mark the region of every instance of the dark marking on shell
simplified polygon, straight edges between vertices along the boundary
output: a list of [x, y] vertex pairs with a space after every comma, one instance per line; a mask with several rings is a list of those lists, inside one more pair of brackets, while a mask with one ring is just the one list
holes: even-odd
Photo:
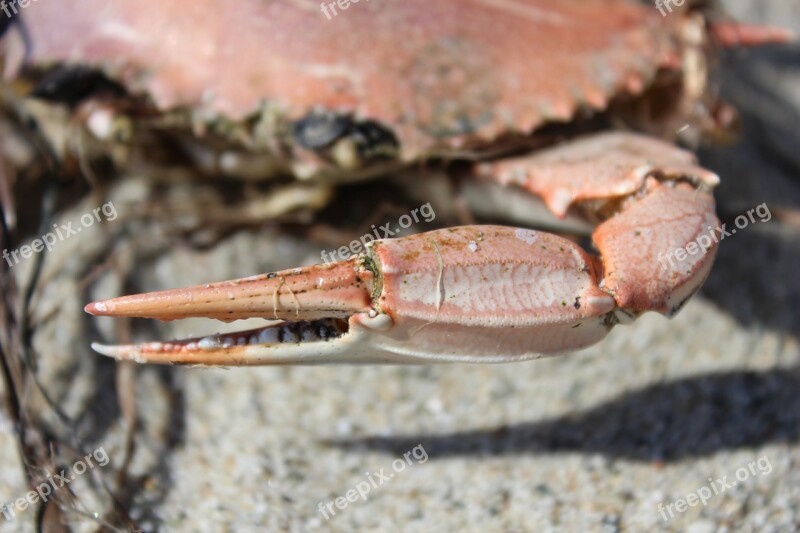
[[46, 73], [39, 81], [31, 93], [33, 97], [74, 106], [94, 94], [99, 92], [110, 93], [116, 96], [122, 96], [127, 93], [122, 86], [110, 80], [99, 71], [90, 67], [75, 65], [59, 65]]
[[312, 112], [305, 117], [297, 121], [293, 125], [293, 137], [297, 143], [306, 148], [313, 150], [323, 149], [328, 147], [347, 133], [351, 125], [350, 119], [344, 116], [328, 112]]
[[368, 120], [360, 123], [354, 123], [350, 135], [356, 143], [360, 155], [366, 159], [370, 159], [380, 157], [396, 157], [398, 153], [400, 144], [396, 136], [392, 132], [375, 121]]

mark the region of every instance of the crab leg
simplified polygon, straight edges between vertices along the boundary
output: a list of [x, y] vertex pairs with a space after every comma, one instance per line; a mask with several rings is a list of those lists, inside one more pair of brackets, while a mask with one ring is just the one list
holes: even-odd
[[[229, 320], [250, 317], [277, 318], [285, 322], [257, 330], [172, 342], [124, 346], [94, 346], [96, 350], [109, 356], [146, 362], [223, 365], [369, 363], [498, 362], [527, 359], [579, 349], [600, 341], [614, 325], [651, 310], [671, 315], [696, 291], [710, 271], [717, 243], [701, 238], [717, 223], [712, 196], [705, 190], [716, 184], [717, 176], [695, 165], [693, 155], [665, 143], [633, 134], [601, 134], [523, 158], [482, 165], [476, 170], [485, 177], [538, 194], [557, 216], [575, 210], [600, 223], [592, 236], [601, 256], [593, 256], [569, 240], [545, 232], [497, 226], [465, 226], [369, 243], [366, 252], [351, 260], [196, 287], [117, 298], [87, 305], [87, 312], [97, 315], [146, 317], [167, 320], [197, 316]], [[702, 254], [674, 254], [675, 250], [690, 249], [692, 243], [701, 243]]]
[[[720, 182], [716, 174], [697, 166], [694, 155], [663, 141], [632, 133], [605, 133], [587, 137], [529, 156], [482, 165], [481, 174], [502, 184], [520, 187], [540, 197], [554, 214], [564, 218], [570, 209], [578, 209], [590, 218], [604, 220], [595, 229], [592, 236], [595, 246], [599, 249], [605, 272], [601, 286], [614, 296], [620, 310], [637, 315], [651, 309], [671, 317], [702, 284], [709, 271], [716, 253], [718, 220], [710, 190]], [[701, 249], [703, 253], [681, 251]]]

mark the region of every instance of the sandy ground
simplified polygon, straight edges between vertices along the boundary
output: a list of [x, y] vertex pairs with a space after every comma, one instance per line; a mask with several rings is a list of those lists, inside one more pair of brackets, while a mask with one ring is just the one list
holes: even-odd
[[[800, 45], [732, 54], [725, 60], [724, 94], [742, 110], [747, 134], [739, 146], [703, 152], [703, 161], [725, 178], [717, 196], [722, 219], [730, 224], [746, 210], [766, 202], [773, 219], [748, 225], [723, 242], [717, 263], [703, 291], [672, 321], [653, 314], [613, 331], [604, 343], [570, 356], [517, 364], [489, 366], [270, 368], [216, 370], [143, 366], [118, 370], [115, 363], [88, 350], [90, 340], [113, 339], [121, 333], [113, 321], [86, 318], [81, 308], [86, 301], [132, 291], [150, 290], [236, 277], [318, 262], [320, 246], [267, 227], [238, 231], [208, 251], [174, 245], [170, 254], [160, 253], [173, 241], [159, 226], [134, 218], [137, 203], [150, 194], [134, 177], [110, 193], [119, 217], [62, 244], [47, 257], [46, 282], [35, 309], [41, 381], [69, 417], [81, 452], [110, 458], [72, 481], [76, 508], [92, 516], [107, 501], [99, 481], [112, 485], [125, 456], [128, 405], [119, 403], [117, 388], [132, 382], [139, 425], [121, 499], [132, 519], [148, 531], [653, 531], [794, 531], [800, 529], [800, 312], [800, 226], [779, 220], [783, 210], [800, 208]], [[0, 413], [0, 502], [9, 502], [26, 494], [10, 422]], [[730, 0], [730, 8], [740, 19], [789, 25], [800, 32], [800, 4], [778, 0], [754, 3]], [[156, 326], [137, 321], [135, 339], [167, 338], [220, 327], [196, 320]], [[121, 271], [136, 269], [133, 285], [120, 286], [119, 276], [105, 270], [85, 283], [93, 265], [109, 260]], [[35, 531], [35, 512], [26, 509], [0, 525], [1, 531]], [[60, 214], [64, 221], [75, 220], [108, 199], [88, 198]], [[71, 514], [77, 530], [93, 531], [96, 522]], [[109, 233], [126, 236], [109, 249]], [[14, 272], [24, 281], [30, 270], [23, 265]], [[42, 410], [47, 421], [57, 426], [59, 422]]]

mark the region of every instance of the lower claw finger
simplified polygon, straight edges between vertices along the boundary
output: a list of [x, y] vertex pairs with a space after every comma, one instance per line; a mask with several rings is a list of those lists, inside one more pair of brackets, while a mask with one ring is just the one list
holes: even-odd
[[262, 362], [260, 357], [253, 357], [255, 347], [259, 348], [258, 352], [263, 354], [265, 349], [272, 348], [286, 349], [292, 345], [307, 345], [311, 343], [325, 343], [339, 338], [349, 331], [347, 322], [340, 319], [331, 318], [316, 320], [284, 323], [240, 332], [212, 335], [177, 341], [144, 343], [137, 345], [106, 345], [95, 343], [91, 347], [99, 353], [122, 360], [132, 360], [141, 363], [145, 362], [179, 364], [207, 364], [244, 365]]

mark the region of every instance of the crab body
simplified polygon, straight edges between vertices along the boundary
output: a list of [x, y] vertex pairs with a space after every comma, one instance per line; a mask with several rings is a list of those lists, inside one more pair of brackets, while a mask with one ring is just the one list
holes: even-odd
[[[108, 2], [70, 0], [55, 7], [39, 6], [23, 14], [28, 43], [11, 31], [6, 39], [6, 71], [16, 75], [27, 52], [28, 63], [40, 67], [61, 66], [38, 82], [37, 96], [55, 98], [65, 93], [89, 108], [85, 122], [91, 134], [108, 140], [113, 130], [108, 116], [119, 99], [138, 130], [185, 130], [201, 165], [213, 154], [214, 168], [224, 168], [232, 153], [261, 162], [262, 175], [291, 171], [295, 176], [346, 179], [380, 172], [430, 156], [455, 157], [461, 152], [513, 144], [548, 124], [565, 123], [610, 109], [653, 130], [670, 131], [701, 115], [705, 75], [703, 21], [699, 16], [662, 19], [656, 11], [627, 0], [566, 2], [554, 0], [439, 2], [388, 0], [379, 4], [364, 2], [341, 17], [327, 21], [316, 3], [245, 0], [232, 9], [215, 0], [172, 2], [167, 6], [157, 0]], [[657, 83], [664, 86], [652, 115], [633, 117], [635, 100]], [[97, 69], [127, 92], [124, 96], [90, 81], [86, 69]], [[142, 97], [137, 106], [130, 105], [131, 97]]]
[[[141, 361], [222, 364], [272, 364], [362, 362], [508, 361], [570, 351], [599, 341], [613, 325], [652, 310], [671, 315], [701, 286], [713, 262], [717, 242], [707, 244], [701, 254], [664, 262], [671, 252], [694, 242], [718, 224], [710, 191], [719, 178], [697, 165], [693, 155], [657, 138], [673, 139], [679, 126], [690, 124], [698, 135], [720, 127], [720, 114], [705, 85], [710, 35], [754, 44], [785, 38], [778, 32], [708, 22], [702, 12], [686, 8], [665, 19], [654, 8], [629, 0], [481, 0], [459, 1], [388, 0], [358, 3], [333, 18], [314, 2], [243, 0], [231, 7], [214, 0], [172, 2], [73, 0], [31, 9], [24, 17], [26, 40], [8, 34], [4, 40], [7, 77], [24, 74], [23, 58], [39, 72], [35, 95], [52, 101], [67, 93], [73, 114], [98, 143], [110, 140], [118, 117], [132, 121], [130, 146], [153, 131], [179, 138], [198, 166], [264, 178], [285, 173], [316, 182], [334, 183], [386, 173], [428, 158], [480, 160], [470, 171], [475, 178], [538, 196], [555, 216], [577, 215], [597, 226], [592, 236], [600, 256], [591, 255], [567, 239], [532, 230], [494, 226], [464, 226], [393, 240], [374, 241], [355, 259], [191, 288], [119, 298], [86, 306], [90, 314], [171, 319], [200, 316], [229, 320], [259, 316], [281, 321], [259, 330], [180, 341], [129, 346], [95, 346], [101, 353]], [[100, 73], [111, 85], [81, 84], [86, 69]]]

